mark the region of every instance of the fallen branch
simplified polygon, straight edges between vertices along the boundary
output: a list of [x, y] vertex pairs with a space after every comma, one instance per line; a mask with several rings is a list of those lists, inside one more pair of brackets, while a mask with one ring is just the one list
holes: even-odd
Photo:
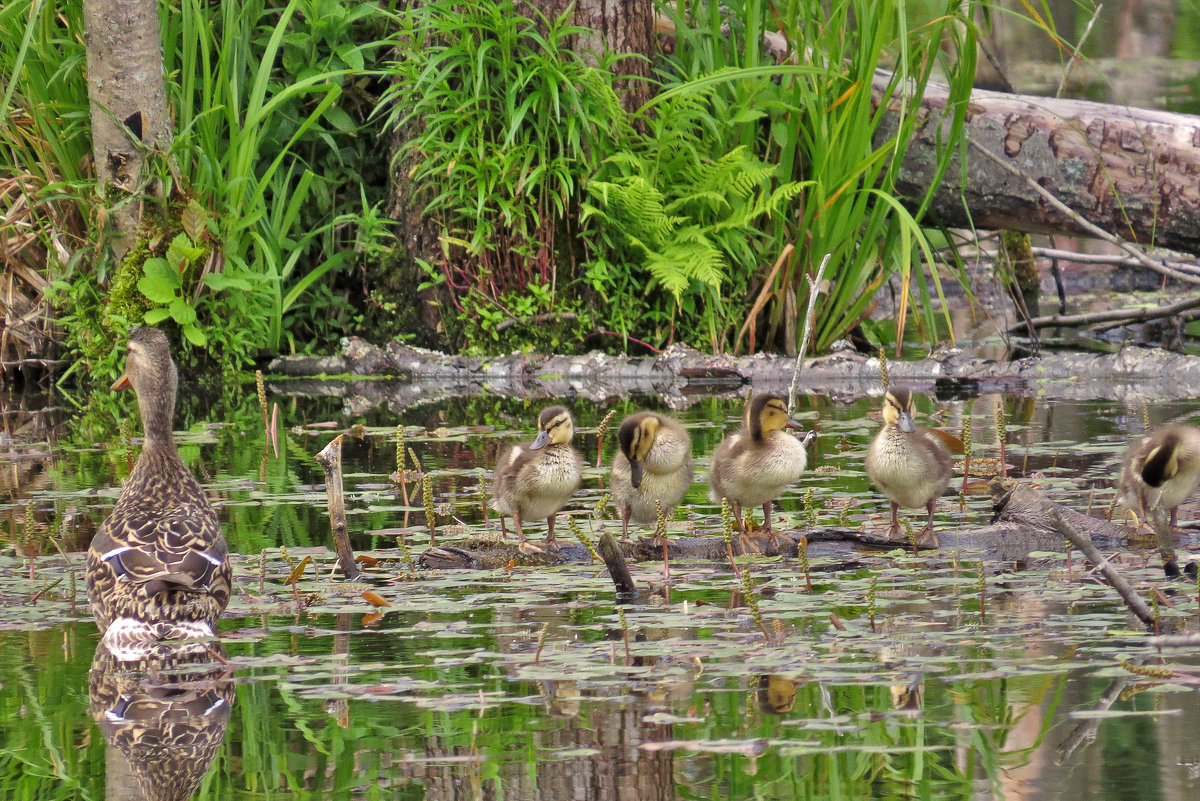
[[1123, 309], [1067, 315], [1057, 315], [1041, 316], [1028, 321], [1009, 326], [1007, 333], [1017, 333], [1031, 325], [1035, 328], [1062, 327], [1078, 327], [1104, 323], [1119, 325], [1141, 322], [1175, 316], [1200, 307], [1200, 295], [1186, 300], [1160, 307], [1133, 309]]
[[1047, 511], [1047, 519], [1056, 531], [1084, 553], [1085, 557], [1093, 563], [1134, 614], [1146, 625], [1151, 626], [1155, 625], [1155, 616], [1146, 602], [1128, 583], [1112, 564], [1108, 562], [1087, 536], [1081, 534], [1065, 520], [1057, 508], [1051, 506]]

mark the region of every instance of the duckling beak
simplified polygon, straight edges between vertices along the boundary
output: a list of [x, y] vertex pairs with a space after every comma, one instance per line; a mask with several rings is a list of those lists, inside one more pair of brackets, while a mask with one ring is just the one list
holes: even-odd
[[803, 426], [800, 422], [789, 418], [785, 424], [786, 428], [799, 431], [803, 431], [805, 430]]
[[125, 390], [132, 390], [132, 385], [127, 374], [123, 374], [120, 378], [111, 385], [110, 390], [114, 391]]
[[911, 415], [908, 411], [901, 411], [898, 420], [898, 427], [902, 432], [909, 433], [915, 432], [916, 428], [913, 422]]
[[639, 460], [630, 460], [630, 477], [632, 488], [639, 488], [643, 478], [643, 463]]
[[549, 442], [549, 435], [548, 431], [543, 429], [539, 431], [534, 441], [530, 447], [533, 450], [537, 450], [545, 447]]

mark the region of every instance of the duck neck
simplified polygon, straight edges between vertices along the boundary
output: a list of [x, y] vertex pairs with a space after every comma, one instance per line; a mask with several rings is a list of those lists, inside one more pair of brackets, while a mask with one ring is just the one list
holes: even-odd
[[144, 450], [171, 452], [176, 450], [173, 437], [172, 422], [175, 400], [175, 394], [172, 387], [172, 391], [161, 393], [146, 393], [139, 395], [138, 404], [142, 419], [145, 436]]

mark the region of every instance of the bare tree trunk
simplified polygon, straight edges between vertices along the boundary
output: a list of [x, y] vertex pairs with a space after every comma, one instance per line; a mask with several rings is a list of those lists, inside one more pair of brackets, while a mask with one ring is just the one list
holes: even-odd
[[622, 95], [622, 103], [627, 110], [634, 110], [648, 101], [653, 94], [649, 81], [650, 65], [657, 43], [654, 33], [655, 14], [653, 0], [532, 0], [532, 4], [548, 17], [557, 17], [574, 1], [573, 23], [593, 30], [597, 34], [576, 36], [571, 48], [594, 65], [599, 64], [599, 57], [607, 50], [631, 55], [616, 62], [615, 72], [623, 78], [618, 83], [618, 90]]
[[[84, 0], [83, 7], [94, 158], [97, 176], [110, 205], [110, 218], [118, 234], [112, 246], [119, 261], [132, 243], [141, 215], [140, 196], [154, 179], [145, 171], [148, 150], [168, 151], [173, 136], [167, 107], [161, 36], [155, 0]], [[131, 198], [113, 203], [112, 188]]]

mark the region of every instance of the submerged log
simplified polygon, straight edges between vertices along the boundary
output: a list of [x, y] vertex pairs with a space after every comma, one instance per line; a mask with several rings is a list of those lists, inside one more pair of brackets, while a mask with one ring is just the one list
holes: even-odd
[[[992, 561], [1026, 563], [1035, 552], [1062, 553], [1066, 545], [1060, 522], [1065, 520], [1076, 531], [1088, 537], [1099, 548], [1113, 549], [1130, 546], [1128, 530], [1109, 521], [1085, 515], [1055, 503], [1029, 484], [1006, 479], [994, 479], [991, 488], [996, 516], [990, 525], [975, 529], [938, 531], [939, 549], [946, 554], [952, 551], [980, 553]], [[587, 564], [593, 559], [584, 546], [568, 545], [556, 553], [524, 554], [512, 542], [479, 536], [457, 542], [453, 546], [427, 550], [417, 561], [420, 567], [442, 569], [495, 569], [507, 566], [535, 566], [554, 563]], [[832, 556], [851, 559], [858, 549], [908, 549], [909, 542], [887, 539], [882, 528], [877, 531], [832, 527], [789, 530], [774, 540], [761, 535], [745, 541], [734, 540], [736, 554], [795, 557], [800, 538], [807, 537], [809, 558]], [[727, 558], [723, 537], [714, 531], [713, 535], [668, 538], [670, 558], [721, 561]], [[662, 561], [661, 545], [648, 537], [633, 542], [616, 542], [623, 559], [640, 562]]]
[[[493, 359], [444, 354], [393, 342], [379, 348], [357, 338], [348, 338], [340, 356], [319, 361], [321, 366], [364, 378], [270, 381], [270, 392], [281, 395], [345, 397], [347, 414], [360, 415], [379, 405], [399, 411], [453, 397], [489, 394], [522, 398], [584, 398], [599, 401], [639, 394], [659, 398], [676, 410], [716, 395], [743, 395], [751, 384], [756, 391], [788, 392], [796, 361], [789, 357], [761, 354], [753, 356], [708, 355], [676, 344], [657, 357], [621, 357], [594, 352], [578, 356], [552, 356], [533, 353], [516, 353]], [[1013, 395], [1048, 394], [1060, 399], [1099, 399], [1149, 402], [1192, 398], [1200, 381], [1200, 357], [1147, 348], [1129, 347], [1113, 354], [1049, 352], [1041, 356], [1007, 361], [976, 357], [956, 349], [941, 349], [927, 359], [889, 363], [889, 375], [914, 389], [963, 398], [995, 392]], [[845, 400], [881, 393], [879, 360], [850, 351], [804, 360], [798, 391]], [[271, 362], [272, 373], [299, 376], [323, 373], [309, 357], [285, 357]]]

